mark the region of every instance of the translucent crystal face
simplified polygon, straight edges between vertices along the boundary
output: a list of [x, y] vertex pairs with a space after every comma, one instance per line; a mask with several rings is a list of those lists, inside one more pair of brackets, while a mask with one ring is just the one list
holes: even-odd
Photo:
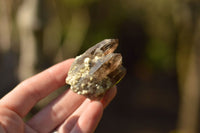
[[117, 53], [113, 53], [116, 48], [117, 48], [118, 44], [118, 39], [105, 39], [87, 50], [86, 52], [81, 55], [76, 57], [68, 73], [68, 77], [66, 79], [66, 83], [70, 85], [72, 90], [77, 93], [85, 96], [91, 99], [101, 99], [107, 90], [108, 90], [113, 86], [119, 82], [124, 76], [126, 72], [126, 70], [122, 65], [122, 58], [121, 54]]

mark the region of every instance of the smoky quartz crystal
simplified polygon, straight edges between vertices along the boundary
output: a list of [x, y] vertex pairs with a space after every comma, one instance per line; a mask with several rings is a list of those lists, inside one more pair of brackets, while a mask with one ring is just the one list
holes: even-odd
[[118, 39], [105, 39], [87, 50], [86, 52], [81, 55], [76, 57], [74, 62], [72, 64], [67, 76], [66, 81], [67, 84], [71, 85], [71, 90], [72, 90], [78, 94], [83, 95], [91, 99], [98, 100], [100, 100], [104, 95], [106, 91], [107, 91], [116, 84], [123, 78], [126, 73], [126, 69], [122, 66], [122, 58], [121, 54], [117, 53], [113, 53], [116, 48], [117, 48], [118, 44]]

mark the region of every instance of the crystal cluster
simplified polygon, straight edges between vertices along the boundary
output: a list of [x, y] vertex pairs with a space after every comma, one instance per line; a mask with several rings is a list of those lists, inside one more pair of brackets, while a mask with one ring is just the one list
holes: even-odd
[[113, 53], [116, 48], [117, 48], [118, 44], [118, 39], [105, 39], [87, 50], [86, 52], [81, 55], [76, 57], [74, 62], [72, 64], [70, 69], [68, 73], [68, 77], [66, 79], [66, 83], [70, 85], [71, 85], [71, 89], [75, 92], [81, 95], [83, 95], [91, 99], [96, 99], [98, 100], [102, 98], [106, 91], [119, 82], [124, 76], [126, 72], [126, 70], [122, 65], [122, 58], [121, 54], [117, 53]]

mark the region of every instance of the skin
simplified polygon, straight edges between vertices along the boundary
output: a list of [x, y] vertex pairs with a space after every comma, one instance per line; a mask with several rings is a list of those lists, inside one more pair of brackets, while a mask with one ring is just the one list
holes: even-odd
[[116, 87], [111, 88], [105, 95], [101, 101], [93, 101], [89, 99], [75, 93], [70, 90], [68, 90], [60, 96], [58, 97], [38, 112], [38, 113], [25, 123], [23, 119], [28, 113], [35, 104], [55, 90], [66, 84], [65, 83], [65, 79], [67, 76], [68, 71], [74, 59], [69, 59], [53, 66], [50, 68], [22, 82], [17, 86], [9, 93], [0, 100], [0, 133], [48, 133], [54, 131], [55, 129], [60, 133], [89, 133], [94, 132], [102, 116], [104, 109], [116, 95]]

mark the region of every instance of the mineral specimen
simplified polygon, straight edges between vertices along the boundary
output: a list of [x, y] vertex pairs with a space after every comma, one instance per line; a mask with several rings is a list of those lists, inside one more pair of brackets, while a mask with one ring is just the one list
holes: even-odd
[[74, 62], [72, 64], [70, 69], [68, 73], [68, 77], [66, 79], [66, 83], [70, 85], [71, 85], [71, 90], [72, 90], [77, 93], [85, 96], [91, 99], [99, 100], [102, 98], [106, 91], [116, 84], [123, 78], [126, 73], [126, 69], [122, 66], [122, 58], [121, 54], [117, 53], [113, 53], [116, 48], [117, 48], [118, 44], [118, 39], [105, 39], [87, 50], [86, 52], [81, 55], [76, 57]]

